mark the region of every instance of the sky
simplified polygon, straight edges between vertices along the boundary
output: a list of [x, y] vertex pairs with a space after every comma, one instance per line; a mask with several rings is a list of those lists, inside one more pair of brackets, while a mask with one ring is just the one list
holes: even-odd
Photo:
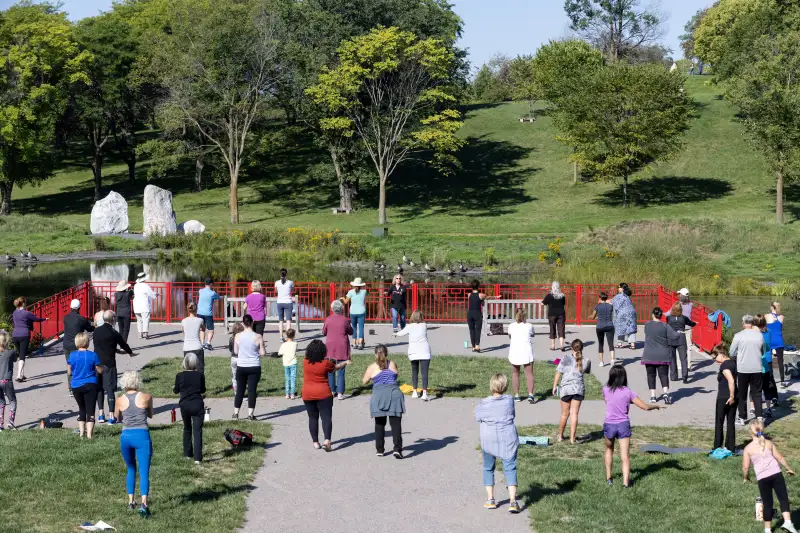
[[[455, 6], [455, 10], [464, 21], [464, 30], [460, 46], [468, 48], [473, 68], [477, 68], [498, 52], [511, 56], [535, 53], [539, 46], [553, 39], [557, 39], [570, 35], [569, 22], [563, 10], [563, 0], [450, 0]], [[674, 58], [680, 57], [679, 37], [683, 32], [683, 27], [693, 14], [711, 4], [714, 0], [661, 0], [661, 10], [668, 14], [663, 44], [672, 50]], [[71, 19], [76, 20], [96, 14], [111, 7], [112, 0], [65, 0], [63, 4]], [[0, 0], [0, 9], [4, 9], [13, 4], [15, 0]]]

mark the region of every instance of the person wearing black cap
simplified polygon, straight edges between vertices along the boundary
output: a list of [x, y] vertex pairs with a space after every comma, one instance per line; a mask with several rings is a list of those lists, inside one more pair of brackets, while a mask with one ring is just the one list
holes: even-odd
[[201, 341], [205, 350], [212, 350], [212, 341], [214, 334], [213, 305], [215, 300], [220, 300], [220, 296], [214, 291], [212, 286], [213, 282], [211, 278], [205, 278], [205, 287], [199, 291], [197, 306], [197, 317], [203, 319], [205, 324], [205, 337], [201, 331]]

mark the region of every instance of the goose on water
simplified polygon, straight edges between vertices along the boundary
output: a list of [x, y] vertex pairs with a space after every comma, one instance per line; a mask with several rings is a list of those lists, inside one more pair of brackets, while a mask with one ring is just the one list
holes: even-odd
[[433, 267], [429, 266], [430, 265], [426, 262], [424, 266], [425, 271], [428, 272], [433, 272], [437, 270]]
[[463, 261], [463, 259], [459, 264], [459, 269], [461, 273], [463, 273], [467, 271], [467, 268]]
[[25, 258], [29, 261], [38, 261], [38, 258], [31, 253], [30, 249], [29, 247], [27, 254], [25, 254]]
[[398, 264], [397, 267], [397, 272], [402, 274], [404, 270], [402, 264]]

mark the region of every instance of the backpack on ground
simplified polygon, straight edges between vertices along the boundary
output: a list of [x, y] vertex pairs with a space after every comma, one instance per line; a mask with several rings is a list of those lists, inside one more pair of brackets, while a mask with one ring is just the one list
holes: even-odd
[[492, 335], [503, 335], [504, 331], [503, 324], [499, 323], [491, 323], [489, 326], [489, 334]]
[[253, 436], [252, 434], [235, 429], [226, 429], [224, 433], [225, 439], [234, 447], [250, 446], [253, 442]]

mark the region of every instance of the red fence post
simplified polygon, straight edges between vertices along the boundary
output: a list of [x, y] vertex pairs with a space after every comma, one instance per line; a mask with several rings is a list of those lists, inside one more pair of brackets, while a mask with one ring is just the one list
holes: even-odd
[[576, 287], [576, 323], [579, 327], [582, 322], [582, 285], [578, 284]]
[[418, 283], [413, 283], [411, 289], [412, 287], [412, 312], [417, 310], [418, 308]]
[[[335, 283], [331, 282], [329, 286], [329, 296], [330, 294], [328, 305], [336, 299], [336, 290]], [[323, 311], [323, 316], [325, 312], [326, 311]]]
[[165, 298], [166, 312], [166, 323], [172, 323], [172, 283], [167, 281], [166, 286], [166, 294]]

